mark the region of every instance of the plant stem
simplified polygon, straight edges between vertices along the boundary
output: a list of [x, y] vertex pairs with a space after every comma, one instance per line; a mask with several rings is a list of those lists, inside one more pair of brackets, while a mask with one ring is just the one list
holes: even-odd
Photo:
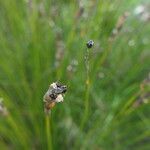
[[46, 115], [46, 130], [47, 140], [47, 144], [48, 150], [52, 150], [52, 140], [51, 133], [50, 120], [49, 115]]
[[8, 120], [8, 122], [12, 127], [16, 134], [16, 137], [17, 135], [20, 141], [18, 142], [26, 149], [28, 149], [27, 142], [27, 141], [26, 138], [27, 140], [25, 133], [24, 135], [25, 131], [24, 133], [20, 128], [20, 126], [19, 128], [15, 121], [12, 117], [12, 116], [9, 115], [7, 118]]
[[83, 114], [83, 118], [81, 122], [81, 129], [83, 129], [84, 125], [86, 122], [88, 116], [89, 104], [89, 95], [90, 83], [89, 70], [90, 72], [89, 58], [89, 50], [87, 47], [85, 59], [86, 74], [86, 83], [84, 84], [86, 84], [85, 99], [85, 110]]

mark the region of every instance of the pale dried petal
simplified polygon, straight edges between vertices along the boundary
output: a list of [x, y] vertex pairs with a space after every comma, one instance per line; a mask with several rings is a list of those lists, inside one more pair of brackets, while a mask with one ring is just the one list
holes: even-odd
[[56, 99], [55, 101], [58, 103], [61, 102], [63, 102], [63, 98], [62, 94], [59, 94]]

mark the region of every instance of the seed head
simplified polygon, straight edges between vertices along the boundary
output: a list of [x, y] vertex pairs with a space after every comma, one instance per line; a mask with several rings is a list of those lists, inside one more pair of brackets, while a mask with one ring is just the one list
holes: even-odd
[[67, 87], [66, 86], [61, 84], [57, 82], [55, 82], [50, 85], [48, 90], [45, 94], [43, 100], [45, 104], [44, 103], [44, 108], [46, 113], [49, 114], [49, 113], [53, 107], [54, 107], [56, 103], [63, 102], [64, 98], [63, 100], [63, 97], [67, 90]]
[[86, 45], [87, 45], [87, 48], [92, 48], [92, 47], [94, 44], [93, 40], [89, 40]]

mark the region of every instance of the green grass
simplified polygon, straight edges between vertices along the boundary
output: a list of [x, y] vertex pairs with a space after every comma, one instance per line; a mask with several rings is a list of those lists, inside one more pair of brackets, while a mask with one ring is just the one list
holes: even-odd
[[[150, 136], [149, 101], [150, 97], [145, 95], [150, 92], [150, 81], [142, 82], [148, 78], [150, 70], [150, 34], [149, 21], [145, 21], [141, 20], [141, 15], [135, 15], [134, 11], [136, 7], [142, 4], [149, 8], [150, 6], [149, 0], [116, 0], [112, 1], [108, 0], [103, 0], [83, 1], [83, 13], [79, 15], [82, 10], [79, 6], [78, 2], [66, 0], [62, 1], [55, 0], [51, 1], [46, 0], [42, 1], [38, 0], [4, 0], [0, 2], [0, 95], [4, 100], [3, 102], [9, 113], [6, 117], [0, 114], [0, 146], [2, 150], [13, 149], [41, 149], [39, 150], [52, 149], [64, 150], [68, 149], [95, 150], [150, 150], [149, 138]], [[60, 81], [68, 86], [68, 90], [63, 103], [57, 105], [52, 111], [50, 118], [46, 118], [43, 109], [43, 95], [47, 91], [49, 84], [56, 81]], [[86, 54], [86, 42], [91, 39], [94, 41], [95, 45], [89, 52], [89, 75], [90, 83], [87, 89], [86, 82], [87, 78], [84, 58]], [[119, 19], [125, 12], [129, 12], [129, 15], [123, 23], [121, 29], [117, 35], [110, 40], [111, 35]], [[144, 101], [135, 107], [139, 99], [147, 99], [148, 103]], [[72, 60], [78, 61], [78, 64], [73, 64]], [[67, 69], [70, 64], [73, 70]], [[148, 8], [146, 11], [150, 13]], [[143, 85], [144, 89], [140, 86]]]

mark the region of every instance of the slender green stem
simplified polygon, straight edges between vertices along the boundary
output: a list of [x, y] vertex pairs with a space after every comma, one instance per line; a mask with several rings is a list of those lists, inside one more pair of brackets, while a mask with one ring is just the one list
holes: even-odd
[[49, 115], [46, 115], [46, 119], [45, 117], [46, 121], [46, 130], [47, 140], [47, 144], [48, 150], [52, 150], [52, 140], [51, 133], [50, 120]]
[[27, 142], [27, 140], [25, 139], [27, 139], [25, 134], [24, 133], [16, 123], [12, 116], [10, 114], [7, 118], [8, 122], [11, 126], [15, 132], [15, 133], [19, 140], [19, 143], [24, 147], [22, 148], [28, 149]]
[[81, 122], [81, 129], [83, 129], [85, 123], [86, 123], [88, 115], [89, 107], [89, 95], [90, 83], [89, 70], [90, 72], [89, 58], [89, 49], [87, 49], [86, 52], [85, 60], [86, 74], [86, 84], [85, 99], [85, 109], [83, 114], [83, 118]]

